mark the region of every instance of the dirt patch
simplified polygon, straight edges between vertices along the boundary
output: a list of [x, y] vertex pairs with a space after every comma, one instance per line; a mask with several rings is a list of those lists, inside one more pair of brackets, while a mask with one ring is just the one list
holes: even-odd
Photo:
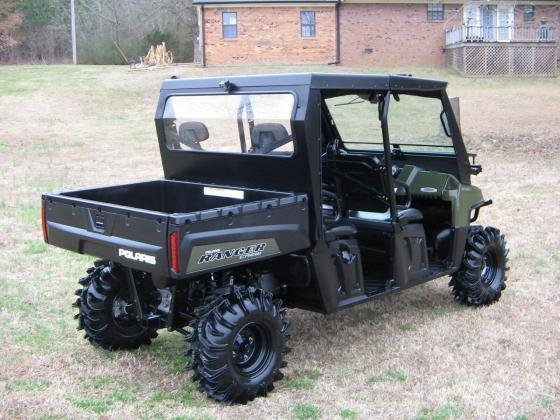
[[532, 158], [547, 159], [556, 159], [560, 157], [560, 143], [558, 140], [560, 137], [560, 132], [543, 130], [536, 132], [532, 135], [526, 134], [514, 134], [509, 136], [497, 133], [491, 134], [483, 134], [476, 138], [467, 138], [466, 142], [468, 149], [480, 154], [485, 153], [493, 153], [523, 155]]

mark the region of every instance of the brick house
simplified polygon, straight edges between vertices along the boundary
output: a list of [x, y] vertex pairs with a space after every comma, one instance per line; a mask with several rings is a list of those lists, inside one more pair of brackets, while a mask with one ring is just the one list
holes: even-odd
[[[492, 45], [496, 51], [514, 61], [513, 55], [547, 54], [547, 64], [553, 63], [556, 71], [558, 36], [556, 28], [560, 19], [560, 0], [506, 1], [412, 0], [405, 3], [395, 0], [193, 0], [198, 9], [200, 61], [205, 65], [325, 63], [350, 65], [385, 66], [405, 65], [410, 66], [442, 66], [448, 64], [460, 69], [459, 64], [470, 56], [472, 48]], [[479, 48], [475, 54], [488, 56], [488, 51]], [[516, 46], [525, 48], [520, 52], [512, 52]]]

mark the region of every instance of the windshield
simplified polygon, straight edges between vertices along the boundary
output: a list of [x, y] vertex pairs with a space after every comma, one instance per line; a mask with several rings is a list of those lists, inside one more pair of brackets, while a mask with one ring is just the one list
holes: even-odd
[[168, 148], [174, 150], [192, 150], [204, 152], [216, 152], [262, 154], [286, 156], [292, 155], [294, 149], [290, 123], [294, 105], [294, 95], [282, 94], [218, 95], [172, 96], [166, 102], [164, 113], [165, 140]]
[[358, 149], [362, 150], [383, 149], [383, 141], [380, 121], [378, 118], [378, 105], [360, 97], [354, 94], [329, 98], [325, 100], [333, 121], [339, 133], [344, 146], [348, 149]]
[[424, 97], [409, 95], [400, 95], [398, 100], [391, 100], [388, 115], [388, 125], [391, 143], [395, 148], [397, 144], [404, 151], [448, 152], [454, 152], [450, 130], [441, 100], [437, 98]]
[[[398, 147], [403, 151], [417, 151], [454, 153], [449, 125], [440, 99], [403, 94], [392, 97], [389, 108], [388, 119], [389, 136], [392, 147]], [[358, 96], [354, 94], [329, 98], [325, 100], [330, 113], [346, 149], [353, 150], [383, 150], [383, 139], [379, 114], [379, 104], [375, 101], [370, 101], [367, 95]]]

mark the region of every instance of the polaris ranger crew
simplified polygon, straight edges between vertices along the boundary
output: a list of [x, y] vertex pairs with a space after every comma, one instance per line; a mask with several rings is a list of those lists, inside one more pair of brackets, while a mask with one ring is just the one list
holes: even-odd
[[108, 350], [131, 349], [151, 342], [161, 327], [184, 335], [189, 347], [189, 365], [199, 389], [221, 402], [245, 402], [270, 391], [285, 361], [289, 324], [286, 306], [328, 314], [444, 276], [451, 276], [452, 293], [458, 302], [478, 306], [496, 302], [505, 286], [507, 253], [504, 237], [497, 228], [474, 225], [481, 208], [491, 203], [471, 181], [482, 169], [467, 152], [444, 82], [404, 76], [335, 74], [285, 74], [166, 80], [162, 85], [155, 121], [165, 179], [42, 195], [43, 235], [48, 244], [100, 258], [79, 283], [76, 318], [90, 343]]

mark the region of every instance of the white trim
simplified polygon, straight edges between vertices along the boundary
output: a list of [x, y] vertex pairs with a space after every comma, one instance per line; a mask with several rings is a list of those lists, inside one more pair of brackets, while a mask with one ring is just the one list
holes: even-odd
[[212, 196], [216, 196], [229, 198], [244, 199], [244, 190], [238, 190], [204, 186], [204, 195]]
[[[465, 7], [470, 4], [477, 4], [496, 5], [504, 3], [502, 0], [496, 0], [482, 1], [480, 0], [476, 1], [468, 0], [470, 1], [460, 0], [341, 0], [341, 4], [418, 4], [423, 4], [432, 3], [436, 1], [440, 3], [457, 5]], [[553, 1], [539, 0], [511, 0], [505, 2], [516, 5], [542, 5], [554, 7], [556, 6]]]
[[299, 8], [326, 8], [331, 7], [333, 8], [337, 5], [334, 3], [330, 3], [326, 4], [320, 3], [259, 3], [252, 4], [252, 3], [247, 4], [225, 3], [221, 4], [205, 4], [204, 7], [205, 9], [216, 8], [221, 8], [234, 10], [240, 8], [284, 8], [288, 7]]

